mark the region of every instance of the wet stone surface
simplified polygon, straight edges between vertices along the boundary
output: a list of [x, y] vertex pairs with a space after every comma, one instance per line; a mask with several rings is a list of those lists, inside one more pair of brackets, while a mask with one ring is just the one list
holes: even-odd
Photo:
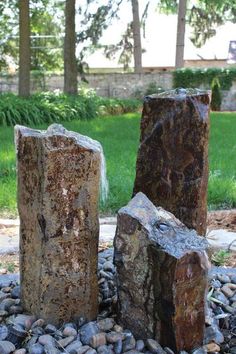
[[207, 204], [208, 162], [209, 107], [210, 100], [209, 93], [197, 90], [191, 90], [177, 89], [154, 95], [147, 96], [144, 102], [141, 123], [141, 130], [140, 143], [136, 166], [136, 175], [133, 193], [143, 192], [156, 206], [160, 206], [172, 213], [188, 227], [197, 231], [199, 235], [205, 235], [206, 230]]
[[117, 230], [114, 242], [115, 253], [114, 259], [117, 270], [118, 298], [118, 320], [126, 327], [130, 328], [136, 337], [143, 339], [153, 338], [159, 341], [163, 346], [169, 346], [173, 351], [190, 350], [201, 345], [203, 341], [204, 326], [205, 297], [207, 285], [208, 260], [206, 255], [207, 241], [202, 237], [198, 236], [195, 231], [190, 230], [170, 213], [161, 208], [156, 208], [152, 202], [142, 193], [138, 193], [125, 207], [118, 211]]
[[[22, 288], [21, 293], [23, 309], [45, 319], [53, 324], [59, 325], [64, 319], [69, 320], [81, 316], [85, 316], [91, 320], [96, 318], [98, 311], [97, 296], [98, 292], [96, 276], [99, 228], [98, 217], [98, 206], [102, 149], [99, 143], [80, 134], [68, 131], [60, 125], [54, 123], [45, 131], [35, 130], [20, 126], [15, 127], [17, 154], [18, 186], [18, 206], [20, 221], [20, 263]], [[19, 312], [19, 308], [11, 308], [14, 312]]]
[[[131, 354], [146, 353], [174, 354], [169, 347], [162, 348], [156, 340], [142, 340], [138, 337], [134, 337], [129, 330], [117, 324], [116, 311], [115, 313], [117, 298], [116, 294], [115, 267], [113, 272], [109, 272], [101, 266], [107, 262], [113, 263], [113, 249], [111, 248], [99, 253], [98, 261], [99, 267], [98, 275], [100, 308], [97, 320], [86, 324], [86, 319], [82, 318], [78, 319], [75, 323], [67, 323], [66, 321], [59, 327], [53, 325], [28, 314], [10, 314], [10, 308], [13, 306], [20, 306], [21, 302], [20, 298], [12, 297], [15, 288], [19, 286], [16, 281], [17, 276], [9, 278], [7, 282], [4, 278], [4, 286], [0, 286], [0, 294], [5, 294], [7, 302], [0, 299], [0, 307], [6, 309], [1, 311], [2, 317], [0, 314], [0, 354], [11, 354], [13, 349], [15, 354], [57, 354], [64, 353], [77, 354], [81, 353], [94, 354], [98, 353], [103, 354], [112, 354], [127, 353]], [[230, 283], [224, 283], [222, 276], [227, 274], [225, 269], [223, 273], [211, 272], [209, 282], [208, 299], [209, 297], [205, 321], [206, 330], [205, 332], [204, 347], [194, 351], [194, 354], [201, 354], [206, 353], [207, 349], [210, 353], [221, 351], [227, 353], [236, 353], [236, 335], [235, 331], [236, 323], [236, 302], [235, 295], [229, 298], [223, 303], [218, 303], [214, 297], [216, 292], [222, 292], [223, 286], [227, 285], [236, 293], [231, 284], [235, 285], [235, 275], [229, 271], [228, 279]], [[104, 272], [108, 274], [108, 278], [103, 278]], [[114, 283], [109, 282], [112, 278]], [[109, 295], [107, 293], [108, 287]]]

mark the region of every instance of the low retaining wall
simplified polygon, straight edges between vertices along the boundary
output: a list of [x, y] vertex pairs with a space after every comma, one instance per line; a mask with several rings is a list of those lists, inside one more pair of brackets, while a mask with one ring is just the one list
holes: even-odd
[[[155, 84], [156, 86], [166, 90], [172, 89], [173, 85], [173, 78], [171, 70], [161, 72], [137, 74], [133, 73], [114, 73], [94, 74], [90, 74], [86, 76], [89, 83], [89, 87], [93, 88], [97, 93], [98, 95], [108, 97], [129, 98], [137, 95], [141, 96], [146, 91], [150, 84]], [[44, 77], [32, 78], [31, 83], [31, 92], [40, 91], [44, 91], [63, 90], [63, 75], [51, 75]], [[222, 111], [236, 111], [236, 82], [234, 82], [230, 90], [222, 92], [222, 105], [221, 107]], [[0, 76], [0, 92], [12, 92], [17, 93], [18, 87], [18, 80], [17, 76], [10, 76], [6, 77]], [[77, 81], [80, 81], [79, 77]]]

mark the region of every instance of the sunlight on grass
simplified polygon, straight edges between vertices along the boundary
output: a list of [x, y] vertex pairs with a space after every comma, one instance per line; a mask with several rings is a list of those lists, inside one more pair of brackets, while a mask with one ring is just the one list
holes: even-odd
[[[135, 168], [137, 152], [139, 143], [140, 128], [140, 113], [130, 114], [99, 118], [98, 119], [87, 121], [75, 121], [62, 123], [69, 130], [76, 131], [99, 141], [102, 143], [107, 163], [107, 169], [110, 188], [109, 198], [106, 204], [100, 207], [101, 212], [108, 214], [116, 212], [120, 207], [125, 205], [129, 200], [132, 194], [133, 185], [135, 174]], [[236, 113], [211, 113], [211, 129], [209, 151], [210, 173], [209, 177], [208, 200], [209, 209], [236, 207], [236, 141], [235, 137], [236, 125]], [[0, 134], [0, 212], [7, 211], [13, 214], [16, 212], [16, 188], [15, 153], [13, 141], [13, 129], [8, 127], [1, 127]], [[42, 125], [35, 127], [38, 129], [46, 129], [46, 125]]]

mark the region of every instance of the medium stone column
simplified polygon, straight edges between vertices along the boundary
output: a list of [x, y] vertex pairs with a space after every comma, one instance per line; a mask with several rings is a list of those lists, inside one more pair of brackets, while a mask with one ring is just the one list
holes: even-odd
[[208, 150], [209, 116], [210, 98], [209, 93], [197, 90], [190, 90], [179, 89], [155, 95], [147, 96], [144, 102], [141, 124], [141, 134], [136, 169], [136, 177], [134, 187], [134, 195], [141, 190], [156, 206], [160, 206], [171, 212], [188, 227], [194, 229], [201, 235], [205, 235], [206, 231], [207, 203], [208, 165]]
[[25, 310], [54, 324], [75, 320], [81, 315], [90, 320], [96, 319], [98, 306], [97, 265], [98, 239], [99, 235], [98, 206], [100, 171], [100, 158], [99, 143], [81, 135], [67, 131], [60, 125], [55, 124], [49, 127], [47, 131], [32, 130], [21, 126], [16, 126], [15, 131], [17, 151], [18, 185], [18, 207], [20, 219], [20, 254], [21, 294], [22, 304]]
[[170, 347], [175, 353], [182, 350], [189, 351], [202, 345], [203, 341], [205, 320], [205, 298], [207, 283], [208, 260], [206, 254], [207, 241], [202, 237], [198, 236], [194, 230], [190, 230], [170, 213], [161, 208], [156, 208], [143, 193], [138, 193], [127, 206], [121, 209], [118, 214], [117, 229], [114, 244], [114, 261], [117, 268], [118, 310], [118, 319], [124, 328], [129, 328], [136, 337], [144, 339], [153, 338], [159, 341], [161, 345]]

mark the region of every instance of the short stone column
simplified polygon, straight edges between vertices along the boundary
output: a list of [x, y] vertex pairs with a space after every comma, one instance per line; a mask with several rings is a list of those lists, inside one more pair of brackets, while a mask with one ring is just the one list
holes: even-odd
[[99, 184], [100, 176], [100, 156], [99, 143], [79, 134], [67, 131], [60, 125], [55, 124], [49, 127], [47, 131], [32, 130], [21, 126], [16, 126], [15, 131], [17, 154], [18, 184], [18, 207], [20, 219], [20, 258], [21, 292], [22, 305], [25, 310], [54, 324], [75, 320], [82, 315], [89, 320], [96, 319], [98, 308], [97, 260], [99, 230], [98, 213]]
[[144, 339], [153, 338], [159, 341], [162, 346], [169, 346], [175, 353], [182, 350], [189, 351], [202, 345], [203, 343], [205, 319], [205, 298], [207, 285], [208, 260], [205, 250], [207, 246], [207, 242], [205, 238], [198, 236], [194, 230], [190, 230], [170, 213], [161, 208], [156, 208], [143, 193], [138, 193], [127, 206], [119, 210], [116, 234], [114, 242], [114, 261], [117, 268], [118, 310], [118, 319], [124, 328], [129, 328], [136, 337]]
[[171, 212], [188, 227], [194, 229], [201, 235], [205, 235], [206, 231], [207, 205], [208, 163], [208, 145], [210, 97], [208, 92], [190, 89], [188, 90], [179, 89], [145, 97], [141, 123], [141, 134], [136, 169], [136, 177], [134, 187], [134, 195], [141, 190], [156, 206], [160, 206]]

